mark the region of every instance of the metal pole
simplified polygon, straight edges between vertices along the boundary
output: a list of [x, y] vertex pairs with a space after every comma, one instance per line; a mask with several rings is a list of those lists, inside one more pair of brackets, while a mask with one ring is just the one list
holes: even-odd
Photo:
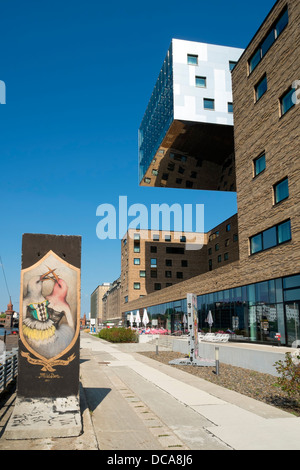
[[156, 339], [156, 355], [158, 355], [158, 336]]
[[296, 346], [297, 348], [297, 327], [296, 312], [296, 305], [294, 301], [294, 312], [295, 328], [295, 332]]
[[219, 347], [215, 347], [215, 353], [216, 369], [216, 375], [219, 375]]

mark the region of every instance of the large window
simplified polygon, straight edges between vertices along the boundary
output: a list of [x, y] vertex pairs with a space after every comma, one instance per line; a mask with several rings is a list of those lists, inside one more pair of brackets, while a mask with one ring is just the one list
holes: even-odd
[[256, 67], [275, 41], [280, 35], [288, 23], [288, 11], [286, 7], [281, 13], [278, 18], [272, 26], [272, 27], [251, 57], [249, 61], [249, 72], [251, 73]]
[[288, 182], [288, 178], [285, 178], [285, 179], [274, 185], [274, 200], [275, 204], [276, 204], [283, 200], [288, 198], [289, 194]]
[[196, 55], [188, 54], [187, 57], [187, 63], [190, 65], [198, 65], [198, 55]]
[[195, 83], [196, 87], [205, 88], [206, 88], [206, 77], [196, 76], [195, 79]]
[[265, 74], [264, 77], [259, 81], [255, 87], [255, 96], [257, 102], [264, 94], [267, 90], [267, 77]]
[[250, 238], [250, 253], [253, 254], [267, 249], [276, 246], [285, 242], [291, 240], [291, 229], [290, 220], [289, 220], [268, 229]]
[[210, 110], [214, 110], [215, 108], [215, 104], [214, 99], [211, 99], [205, 98], [204, 97], [203, 102], [204, 109]]

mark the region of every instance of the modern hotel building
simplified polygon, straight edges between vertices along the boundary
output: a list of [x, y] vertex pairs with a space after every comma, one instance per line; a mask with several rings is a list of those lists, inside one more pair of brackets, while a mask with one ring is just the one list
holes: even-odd
[[[140, 184], [201, 189], [237, 191], [238, 255], [237, 260], [127, 303], [122, 308], [123, 318], [129, 312], [147, 308], [150, 319], [158, 319], [168, 327], [180, 324], [186, 311], [187, 292], [197, 294], [200, 327], [205, 329], [207, 313], [211, 310], [215, 328], [223, 330], [230, 329], [248, 341], [273, 342], [277, 334], [281, 334], [281, 344], [290, 346], [300, 338], [300, 148], [299, 143], [300, 123], [299, 88], [300, 72], [300, 0], [278, 0], [244, 51], [186, 42], [173, 41], [139, 131]], [[200, 96], [188, 93], [194, 79], [195, 93], [201, 89]], [[232, 98], [226, 73], [232, 77]], [[232, 132], [232, 108], [227, 103], [233, 103], [234, 132]], [[236, 64], [229, 73], [229, 61]]]
[[[231, 72], [243, 51], [241, 49], [173, 39], [171, 43], [141, 124], [139, 131], [139, 181], [141, 185], [152, 186], [217, 190], [218, 189], [235, 191], [234, 165], [233, 114]], [[232, 172], [225, 178], [224, 172], [230, 167]]]

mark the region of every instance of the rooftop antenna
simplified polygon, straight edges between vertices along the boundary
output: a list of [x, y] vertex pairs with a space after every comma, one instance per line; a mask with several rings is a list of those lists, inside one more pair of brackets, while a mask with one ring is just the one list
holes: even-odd
[[1, 256], [0, 257], [0, 261], [2, 268], [4, 278], [6, 286], [10, 301], [11, 301], [11, 297], [8, 287], [8, 285], [4, 269], [4, 267]]

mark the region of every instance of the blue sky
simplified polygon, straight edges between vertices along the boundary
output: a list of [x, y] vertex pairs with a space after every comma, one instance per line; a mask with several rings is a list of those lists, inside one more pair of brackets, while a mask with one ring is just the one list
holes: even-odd
[[[96, 235], [97, 222], [96, 209], [102, 203], [114, 204], [117, 210], [119, 196], [128, 196], [128, 205], [140, 203], [150, 207], [151, 203], [205, 204], [205, 232], [237, 212], [236, 195], [227, 193], [138, 187], [137, 166], [137, 132], [171, 39], [175, 38], [245, 48], [248, 44], [273, 5], [275, 0], [230, 1], [178, 0], [136, 2], [131, 0], [113, 2], [66, 0], [1, 0], [0, 20], [1, 55], [0, 78], [6, 85], [6, 105], [0, 105], [0, 160], [1, 164], [0, 205], [1, 224], [0, 237], [0, 253], [14, 307], [18, 311], [20, 290], [21, 246], [23, 233], [43, 233], [75, 235], [82, 235], [82, 315], [90, 310], [90, 294], [101, 282], [111, 282], [120, 275], [120, 240], [99, 240]], [[9, 299], [2, 271], [0, 271], [0, 310], [5, 310]]]

